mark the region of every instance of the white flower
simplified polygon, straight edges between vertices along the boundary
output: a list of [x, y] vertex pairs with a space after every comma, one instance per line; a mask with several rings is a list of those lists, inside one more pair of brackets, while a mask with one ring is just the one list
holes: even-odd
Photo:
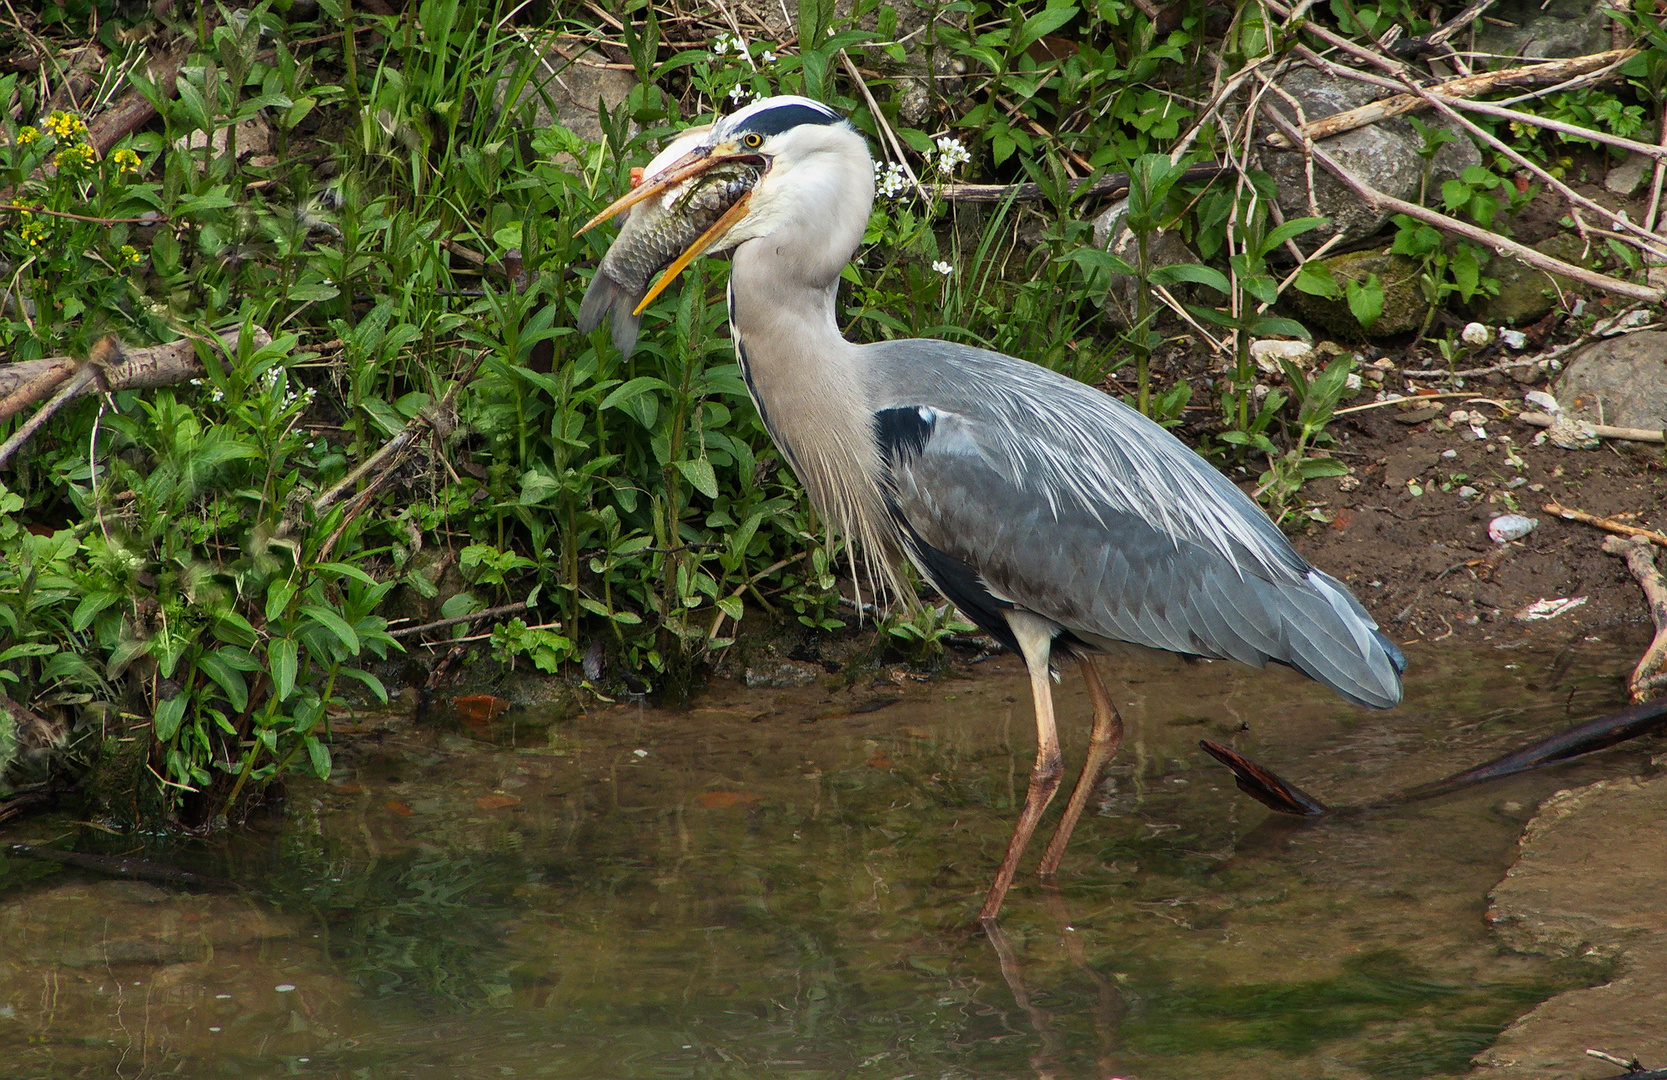
[[777, 55], [772, 51], [767, 49], [760, 55], [760, 60], [766, 64], [773, 64], [777, 62]]
[[897, 163], [883, 163], [876, 162], [874, 166], [876, 188], [878, 196], [888, 199], [896, 199], [905, 195], [909, 188], [908, 176], [902, 166]]
[[940, 260], [935, 260], [932, 264], [932, 269], [936, 272], [947, 277], [952, 274], [954, 269], [953, 265], [948, 262]]
[[960, 140], [947, 136], [936, 139], [937, 152], [935, 166], [945, 176], [953, 175], [957, 167], [970, 161], [970, 155]]
[[741, 42], [732, 35], [726, 32], [721, 34], [712, 42], [711, 49], [715, 56], [723, 56], [733, 52], [740, 52]]
[[751, 100], [756, 96], [742, 85], [738, 84], [729, 91], [729, 97], [738, 104], [743, 104]]

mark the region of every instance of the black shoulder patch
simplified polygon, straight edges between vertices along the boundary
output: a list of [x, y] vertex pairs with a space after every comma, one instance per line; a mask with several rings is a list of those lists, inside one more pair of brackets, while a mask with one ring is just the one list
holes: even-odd
[[754, 132], [766, 136], [778, 134], [802, 125], [829, 125], [841, 122], [843, 118], [834, 111], [796, 103], [791, 103], [763, 110], [747, 119], [740, 131]]
[[907, 460], [923, 452], [935, 429], [936, 413], [925, 405], [878, 410], [873, 417], [874, 433], [883, 458], [894, 463]]

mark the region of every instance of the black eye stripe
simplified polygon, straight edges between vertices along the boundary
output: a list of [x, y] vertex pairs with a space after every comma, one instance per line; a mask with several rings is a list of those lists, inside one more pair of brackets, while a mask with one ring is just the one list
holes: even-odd
[[843, 118], [833, 111], [795, 103], [764, 110], [746, 119], [743, 130], [765, 136], [775, 135], [801, 125], [829, 125], [841, 122]]

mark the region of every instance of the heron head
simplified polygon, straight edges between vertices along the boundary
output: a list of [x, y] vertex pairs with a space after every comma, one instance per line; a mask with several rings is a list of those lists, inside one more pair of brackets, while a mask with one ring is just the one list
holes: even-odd
[[[751, 239], [766, 236], [792, 221], [809, 219], [824, 229], [833, 223], [825, 217], [832, 206], [856, 199], [861, 205], [856, 226], [858, 239], [873, 197], [872, 163], [864, 140], [838, 111], [807, 97], [783, 95], [759, 100], [709, 125], [684, 131], [645, 167], [632, 189], [583, 225], [581, 233], [639, 203], [700, 181], [699, 177], [723, 165], [750, 165], [756, 177], [723, 212], [668, 268], [636, 307], [639, 313], [694, 259], [705, 253], [729, 250]], [[851, 250], [838, 251], [834, 274], [850, 258]]]

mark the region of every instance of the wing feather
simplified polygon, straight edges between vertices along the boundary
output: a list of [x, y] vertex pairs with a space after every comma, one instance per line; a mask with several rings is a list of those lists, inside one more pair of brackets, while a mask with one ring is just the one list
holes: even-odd
[[910, 540], [969, 567], [993, 597], [1040, 614], [1083, 639], [1105, 638], [1261, 666], [1270, 660], [1293, 666], [1360, 703], [1384, 707], [1400, 700], [1400, 654], [1344, 588], [1306, 563], [1251, 500], [1168, 433], [1105, 395], [1047, 371], [999, 355], [926, 341], [950, 352], [913, 352], [897, 341], [886, 355], [887, 409], [916, 409], [931, 434], [891, 448], [887, 455], [892, 510]]

